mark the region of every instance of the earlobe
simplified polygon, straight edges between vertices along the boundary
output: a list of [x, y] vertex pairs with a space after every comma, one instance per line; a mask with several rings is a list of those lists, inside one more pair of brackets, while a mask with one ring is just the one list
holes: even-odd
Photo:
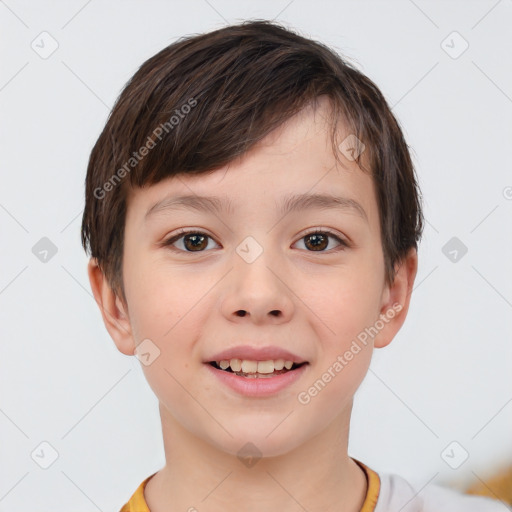
[[380, 313], [380, 317], [383, 327], [374, 340], [374, 347], [379, 348], [387, 346], [392, 340], [400, 329], [405, 321], [409, 307], [413, 286], [417, 271], [418, 261], [417, 250], [412, 247], [396, 269], [394, 281], [392, 285], [386, 285], [386, 289], [384, 290]]
[[127, 355], [133, 355], [135, 348], [130, 321], [127, 313], [127, 309], [120, 298], [115, 294], [103, 273], [99, 267], [95, 258], [90, 258], [88, 265], [88, 274], [91, 287], [95, 300], [100, 310], [106, 328], [117, 347], [120, 352]]

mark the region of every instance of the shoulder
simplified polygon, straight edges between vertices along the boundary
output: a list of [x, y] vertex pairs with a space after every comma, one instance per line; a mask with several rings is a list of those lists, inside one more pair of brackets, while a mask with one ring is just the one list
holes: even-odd
[[375, 512], [484, 512], [505, 512], [508, 508], [502, 502], [488, 498], [463, 494], [454, 490], [433, 484], [424, 487], [412, 485], [402, 477], [396, 474], [378, 473], [381, 483], [379, 496]]

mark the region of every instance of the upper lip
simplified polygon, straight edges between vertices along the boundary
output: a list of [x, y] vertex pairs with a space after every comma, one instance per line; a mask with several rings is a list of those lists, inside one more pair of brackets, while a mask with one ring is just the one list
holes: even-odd
[[295, 354], [287, 350], [274, 346], [255, 347], [248, 345], [241, 345], [226, 349], [217, 353], [205, 361], [206, 362], [236, 359], [245, 360], [262, 361], [282, 359], [286, 361], [290, 361], [299, 364], [307, 361]]

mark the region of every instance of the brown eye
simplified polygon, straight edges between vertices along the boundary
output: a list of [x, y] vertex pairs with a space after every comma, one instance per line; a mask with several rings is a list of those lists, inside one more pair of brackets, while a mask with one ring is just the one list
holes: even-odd
[[[192, 231], [186, 231], [170, 238], [169, 240], [165, 241], [163, 245], [168, 246], [174, 251], [181, 252], [203, 252], [208, 246], [208, 241], [213, 239], [205, 233]], [[178, 242], [182, 242], [179, 245]]]
[[[164, 246], [169, 246], [173, 251], [180, 252], [204, 252], [208, 247], [209, 240], [214, 241], [207, 233], [191, 231], [183, 231], [163, 243]], [[349, 247], [349, 244], [333, 233], [328, 231], [315, 231], [303, 236], [299, 241], [303, 243], [309, 252], [329, 252], [334, 249], [329, 247], [329, 243], [331, 239], [336, 241], [339, 245], [333, 250], [341, 250]]]
[[[315, 231], [309, 233], [302, 237], [299, 241], [304, 243], [304, 245], [309, 252], [327, 252], [326, 249], [328, 248], [330, 239], [334, 240], [338, 243], [338, 247], [333, 249], [342, 249], [348, 247], [348, 244], [335, 234], [328, 231]], [[331, 247], [329, 251], [333, 248]]]
[[320, 251], [325, 249], [328, 245], [328, 238], [324, 234], [318, 233], [314, 233], [308, 235], [304, 237], [306, 247], [307, 247], [314, 251]]
[[190, 235], [186, 235], [183, 237], [185, 246], [188, 250], [195, 251], [199, 251], [207, 247], [208, 243], [207, 242], [207, 237], [199, 234], [194, 234]]

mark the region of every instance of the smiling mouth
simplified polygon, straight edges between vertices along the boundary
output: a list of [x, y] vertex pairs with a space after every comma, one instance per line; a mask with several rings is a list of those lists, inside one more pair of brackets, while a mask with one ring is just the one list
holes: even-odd
[[240, 369], [239, 371], [235, 371], [229, 366], [223, 369], [220, 365], [220, 362], [214, 361], [207, 363], [219, 370], [224, 372], [231, 373], [238, 376], [248, 378], [271, 378], [282, 374], [291, 372], [299, 368], [308, 363], [307, 362], [299, 363], [293, 363], [290, 368], [283, 367], [280, 369], [273, 369], [268, 367], [264, 369], [265, 371], [261, 373], [254, 368], [250, 368], [257, 371], [247, 371], [245, 372]]

